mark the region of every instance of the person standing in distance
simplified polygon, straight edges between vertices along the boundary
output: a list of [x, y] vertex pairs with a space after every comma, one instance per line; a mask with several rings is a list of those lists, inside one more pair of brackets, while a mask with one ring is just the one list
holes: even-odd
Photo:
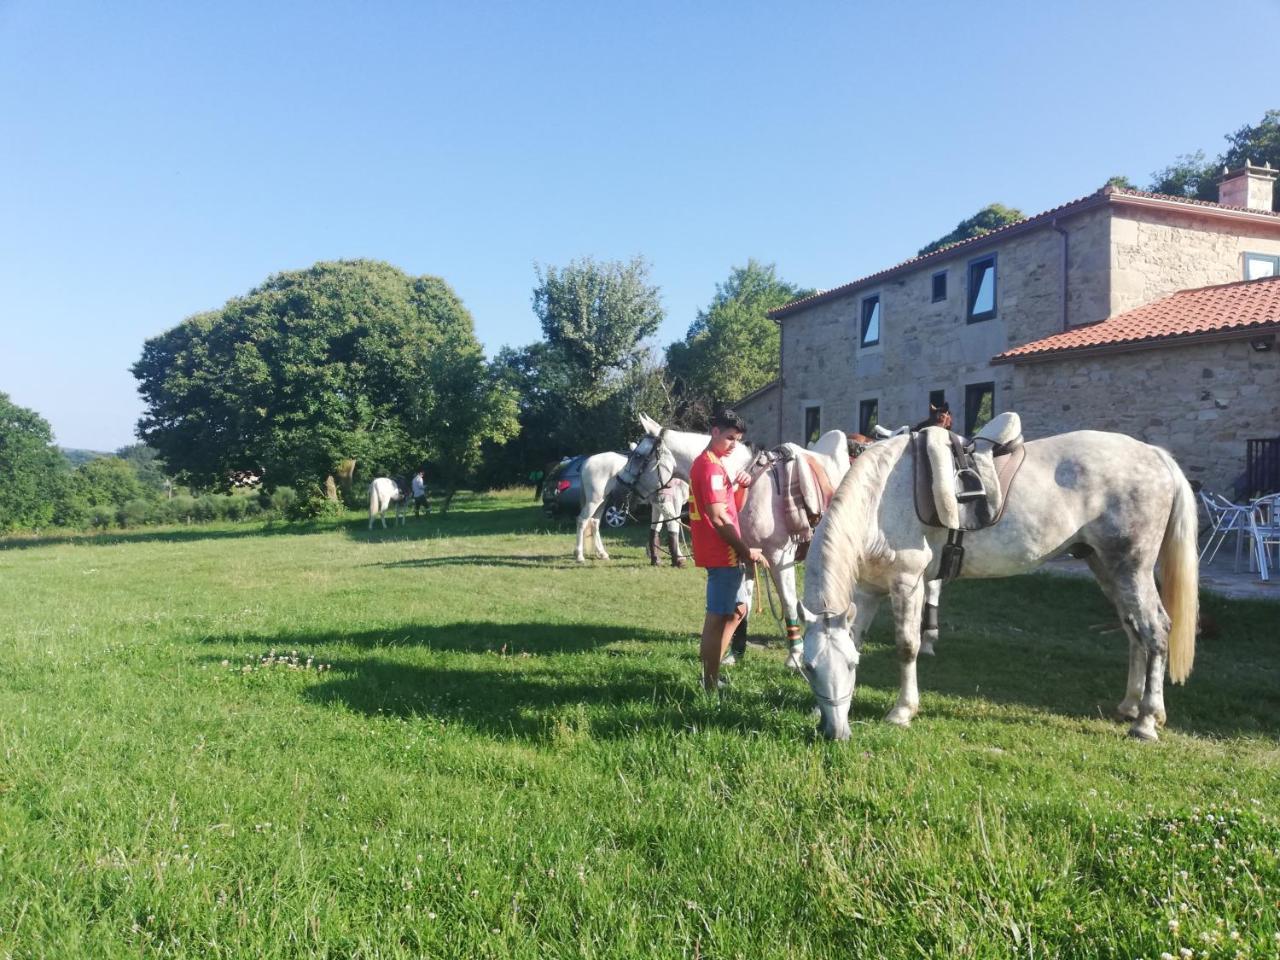
[[731, 479], [721, 462], [733, 452], [745, 433], [745, 422], [733, 411], [726, 408], [711, 418], [711, 443], [695, 460], [690, 471], [690, 519], [692, 546], [695, 564], [707, 570], [706, 608], [700, 646], [704, 689], [715, 690], [719, 685], [720, 664], [738, 623], [746, 616], [749, 596], [745, 582], [744, 562], [767, 564], [759, 548], [748, 548], [741, 538], [734, 487], [744, 488], [752, 482], [744, 471]]

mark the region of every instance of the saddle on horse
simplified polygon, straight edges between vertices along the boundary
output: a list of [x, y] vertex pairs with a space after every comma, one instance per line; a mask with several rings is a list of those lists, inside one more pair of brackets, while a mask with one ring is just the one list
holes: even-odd
[[1003, 514], [1009, 490], [1025, 458], [1020, 419], [1016, 413], [1006, 412], [994, 418], [969, 441], [956, 434], [938, 427], [930, 427], [911, 435], [916, 513], [923, 524], [950, 530], [948, 542], [942, 553], [941, 579], [948, 580], [958, 576], [963, 559], [963, 533], [987, 528], [998, 522]]
[[834, 492], [830, 477], [818, 457], [789, 445], [785, 445], [759, 454], [749, 470], [754, 481], [768, 469], [773, 487], [774, 498], [779, 501], [790, 539], [804, 547], [813, 536], [813, 529], [829, 505]]

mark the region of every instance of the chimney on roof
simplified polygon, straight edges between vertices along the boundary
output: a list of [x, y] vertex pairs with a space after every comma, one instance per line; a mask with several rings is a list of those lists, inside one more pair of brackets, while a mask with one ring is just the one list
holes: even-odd
[[1219, 181], [1219, 203], [1225, 205], [1272, 212], [1274, 199], [1274, 185], [1277, 178], [1277, 171], [1270, 166], [1269, 162], [1263, 166], [1257, 166], [1248, 161], [1242, 166], [1232, 171], [1225, 167]]

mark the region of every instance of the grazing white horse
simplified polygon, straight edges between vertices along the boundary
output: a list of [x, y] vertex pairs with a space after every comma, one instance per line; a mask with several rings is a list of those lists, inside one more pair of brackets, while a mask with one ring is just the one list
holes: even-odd
[[[784, 510], [774, 494], [771, 478], [763, 472], [749, 488], [739, 514], [739, 527], [744, 544], [762, 549], [783, 607], [787, 638], [791, 646], [787, 666], [799, 670], [801, 662], [801, 629], [795, 575], [795, 560], [798, 544], [791, 536]], [[688, 481], [693, 461], [706, 449], [711, 439], [709, 435], [668, 429], [642, 414], [639, 419], [647, 434], [632, 452], [626, 469], [637, 476], [635, 487], [638, 494], [647, 495], [651, 486], [672, 474]], [[829, 431], [817, 440], [809, 451], [795, 444], [783, 444], [793, 456], [804, 456], [824, 470], [832, 488], [836, 487], [850, 467], [846, 434], [840, 431]], [[729, 476], [734, 477], [749, 466], [755, 455], [745, 444], [741, 444], [722, 462]]]
[[[1184, 682], [1193, 665], [1198, 604], [1197, 517], [1194, 496], [1181, 470], [1165, 451], [1120, 434], [1079, 431], [1025, 443], [1025, 461], [1007, 496], [1003, 518], [993, 526], [966, 534], [961, 578], [1007, 577], [1032, 571], [1046, 561], [1069, 553], [1085, 557], [1104, 593], [1115, 606], [1130, 643], [1128, 684], [1117, 715], [1132, 722], [1130, 736], [1154, 741], [1165, 718], [1163, 683], [1166, 664], [1173, 683]], [[913, 467], [908, 437], [876, 443], [856, 459], [816, 531], [809, 556], [805, 592], [804, 671], [822, 712], [821, 730], [829, 739], [849, 739], [848, 710], [854, 691], [859, 655], [851, 632], [862, 624], [877, 596], [888, 596], [893, 608], [900, 673], [900, 695], [885, 720], [906, 727], [919, 710], [916, 665], [925, 579], [936, 576], [947, 531], [923, 525], [915, 512]]]
[[380, 476], [372, 481], [369, 488], [369, 529], [373, 528], [375, 517], [381, 520], [383, 529], [386, 529], [385, 511], [393, 504], [395, 505], [394, 522], [400, 525], [405, 524], [408, 498], [397, 480]]

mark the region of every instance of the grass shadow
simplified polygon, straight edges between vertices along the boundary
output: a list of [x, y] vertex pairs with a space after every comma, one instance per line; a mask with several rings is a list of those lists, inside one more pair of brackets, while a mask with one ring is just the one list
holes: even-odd
[[[304, 698], [317, 704], [337, 704], [369, 716], [433, 717], [493, 736], [548, 740], [587, 726], [595, 739], [633, 736], [638, 729], [666, 729], [677, 732], [716, 728], [750, 733], [777, 727], [781, 717], [808, 711], [810, 696], [804, 683], [763, 684], [763, 690], [745, 689], [726, 699], [702, 695], [697, 688], [696, 644], [684, 635], [608, 624], [575, 624], [460, 622], [431, 626], [406, 625], [383, 631], [286, 632], [257, 635], [229, 634], [202, 638], [201, 643], [214, 646], [253, 646], [254, 652], [299, 650], [333, 663], [333, 672], [301, 693]], [[425, 664], [394, 656], [394, 650], [410, 647], [445, 653], [489, 655], [481, 666], [469, 659], [455, 665]], [[671, 658], [666, 666], [641, 644], [689, 640], [688, 657]], [[344, 646], [377, 652], [347, 658], [326, 651]], [[584, 657], [570, 664], [556, 655]], [[212, 663], [222, 658], [211, 653], [201, 658]]]
[[[1114, 610], [1092, 581], [1068, 577], [1030, 576], [1006, 581], [961, 582], [947, 586], [941, 601], [941, 636], [936, 656], [919, 659], [919, 683], [926, 717], [930, 711], [960, 714], [943, 703], [929, 703], [930, 692], [961, 699], [979, 697], [993, 703], [1075, 718], [1110, 718], [1124, 691], [1128, 665], [1128, 642]], [[1207, 594], [1202, 596], [1202, 623], [1213, 626], [1198, 638], [1195, 669], [1185, 686], [1164, 686], [1171, 730], [1210, 737], [1257, 736], [1280, 739], [1280, 665], [1274, 651], [1275, 604], [1257, 601], [1228, 600]], [[882, 612], [872, 630], [859, 667], [859, 681], [897, 691], [899, 669], [888, 615]]]

